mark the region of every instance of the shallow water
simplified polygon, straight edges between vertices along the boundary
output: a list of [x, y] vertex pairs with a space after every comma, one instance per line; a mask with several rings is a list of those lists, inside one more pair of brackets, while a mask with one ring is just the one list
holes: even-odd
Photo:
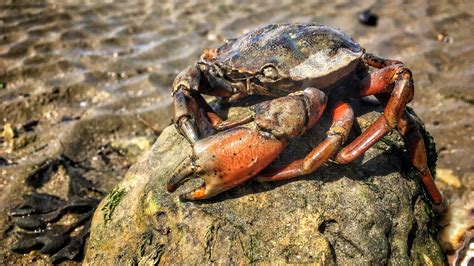
[[[342, 29], [365, 47], [367, 51], [386, 57], [402, 60], [414, 72], [416, 95], [411, 105], [425, 122], [428, 130], [434, 135], [439, 153], [439, 166], [454, 170], [464, 184], [461, 191], [472, 191], [474, 171], [472, 156], [474, 149], [474, 69], [473, 65], [474, 55], [473, 1], [430, 1], [426, 0], [404, 1], [288, 1], [129, 1], [116, 2], [102, 1], [7, 1], [0, 2], [0, 81], [6, 83], [6, 88], [0, 89], [0, 125], [11, 124], [17, 128], [32, 120], [40, 121], [33, 131], [19, 134], [27, 140], [11, 152], [5, 139], [1, 142], [0, 154], [8, 163], [0, 168], [1, 207], [8, 209], [20, 201], [20, 194], [32, 190], [19, 183], [21, 169], [29, 169], [49, 156], [56, 156], [59, 148], [73, 158], [111, 170], [107, 173], [90, 174], [90, 178], [102, 189], [109, 190], [123, 175], [131, 162], [118, 156], [108, 164], [97, 159], [97, 151], [115, 140], [136, 136], [151, 136], [155, 133], [137, 118], [137, 114], [161, 129], [170, 124], [171, 114], [170, 84], [177, 73], [187, 65], [196, 61], [204, 48], [218, 46], [225, 39], [235, 37], [260, 25], [275, 22], [315, 21]], [[380, 16], [378, 27], [366, 27], [357, 22], [357, 13], [369, 7]], [[457, 194], [459, 190], [440, 184], [448, 195]], [[10, 222], [1, 217], [2, 228], [8, 228]], [[438, 40], [438, 34], [444, 34], [446, 42]], [[16, 255], [5, 253], [3, 259]]]

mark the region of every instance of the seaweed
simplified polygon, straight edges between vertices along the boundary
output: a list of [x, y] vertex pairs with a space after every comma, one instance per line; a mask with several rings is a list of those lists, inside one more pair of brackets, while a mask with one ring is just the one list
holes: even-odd
[[[166, 244], [154, 244], [154, 236], [152, 230], [146, 230], [141, 237], [141, 243], [136, 251], [137, 253], [133, 258], [132, 265], [158, 265], [165, 248]], [[151, 250], [146, 251], [149, 246]]]
[[107, 197], [107, 201], [101, 209], [101, 211], [103, 211], [104, 224], [106, 225], [111, 219], [113, 213], [116, 207], [120, 202], [125, 195], [126, 195], [126, 191], [124, 189], [120, 189], [116, 186], [109, 194]]
[[220, 225], [218, 222], [217, 224], [211, 223], [207, 228], [206, 234], [205, 237], [205, 251], [208, 257], [209, 261], [213, 262], [212, 257], [212, 249], [215, 243], [218, 231], [220, 229]]
[[[46, 160], [41, 164], [33, 169], [24, 182], [34, 190], [39, 189], [62, 167], [70, 178], [67, 200], [51, 194], [33, 192], [23, 195], [23, 202], [11, 210], [9, 214], [15, 224], [14, 228], [16, 239], [10, 250], [19, 253], [28, 253], [34, 250], [50, 256], [52, 263], [58, 263], [67, 259], [72, 260], [78, 258], [82, 253], [85, 240], [89, 234], [92, 216], [99, 202], [99, 198], [86, 196], [86, 191], [97, 192], [100, 197], [101, 193], [91, 182], [82, 175], [81, 171], [90, 169], [74, 161], [62, 153], [55, 158]], [[59, 222], [63, 217], [70, 214], [75, 218], [70, 224], [64, 225]]]
[[244, 244], [239, 235], [239, 237], [238, 235], [240, 245], [244, 254], [244, 255], [248, 260], [249, 265], [255, 265], [256, 260], [255, 256], [255, 252], [256, 244], [255, 240], [253, 236], [250, 236], [249, 242], [247, 246], [247, 248]]
[[[28, 253], [33, 250], [37, 250], [43, 254], [49, 254], [53, 263], [57, 263], [67, 259], [75, 259], [82, 251], [86, 237], [89, 235], [90, 224], [92, 215], [98, 204], [99, 199], [89, 198], [84, 199], [78, 198], [68, 201], [52, 195], [41, 193], [32, 193], [24, 196], [24, 203], [13, 209], [9, 214], [15, 222], [17, 240], [11, 247], [12, 251], [19, 253]], [[76, 218], [71, 224], [65, 225], [54, 224], [68, 213], [75, 214]]]

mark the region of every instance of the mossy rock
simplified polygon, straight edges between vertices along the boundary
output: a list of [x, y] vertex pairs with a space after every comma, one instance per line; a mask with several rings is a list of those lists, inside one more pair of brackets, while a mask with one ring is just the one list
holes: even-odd
[[[251, 181], [205, 201], [181, 203], [177, 196], [197, 183], [191, 182], [172, 195], [166, 191], [166, 182], [172, 172], [192, 150], [190, 146], [171, 125], [164, 131], [148, 153], [131, 168], [124, 179], [111, 194], [102, 201], [95, 214], [86, 252], [85, 264], [138, 264], [158, 263], [168, 264], [293, 263], [350, 264], [423, 264], [440, 265], [444, 263], [444, 256], [434, 234], [430, 204], [423, 195], [420, 186], [404, 169], [411, 169], [406, 163], [403, 140], [395, 130], [372, 148], [359, 160], [348, 165], [341, 165], [330, 162], [312, 174], [286, 181], [263, 184]], [[274, 164], [278, 164], [301, 158], [320, 142], [329, 126], [329, 118], [323, 117], [322, 121], [305, 136], [295, 139]], [[358, 115], [352, 135], [360, 134], [381, 113], [373, 111], [356, 110]], [[229, 117], [242, 115], [246, 108], [230, 109]]]

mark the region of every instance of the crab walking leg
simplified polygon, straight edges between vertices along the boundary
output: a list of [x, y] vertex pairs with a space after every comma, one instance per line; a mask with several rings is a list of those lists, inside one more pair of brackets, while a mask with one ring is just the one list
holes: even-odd
[[214, 111], [204, 99], [201, 95], [196, 95], [197, 100], [198, 98], [198, 103], [199, 105], [204, 107], [203, 110], [205, 112], [205, 116], [209, 119], [209, 121], [211, 124], [212, 128], [218, 131], [221, 131], [233, 128], [247, 123], [253, 120], [253, 116], [251, 115], [246, 116], [236, 120], [229, 121], [225, 121], [217, 115]]
[[398, 127], [399, 132], [405, 137], [407, 144], [407, 149], [409, 154], [409, 158], [412, 165], [416, 170], [420, 176], [422, 183], [433, 203], [438, 205], [442, 203], [443, 198], [436, 186], [430, 171], [427, 165], [427, 158], [425, 146], [422, 135], [419, 129], [420, 127], [417, 121], [406, 111], [405, 111], [401, 119], [399, 120]]
[[337, 102], [332, 110], [332, 124], [327, 133], [327, 138], [315, 148], [303, 159], [294, 161], [287, 165], [275, 168], [268, 168], [262, 171], [255, 179], [260, 182], [272, 181], [288, 179], [299, 176], [311, 173], [321, 166], [335, 154], [347, 138], [354, 120], [354, 114], [352, 109], [349, 104], [342, 102]]
[[362, 88], [359, 92], [360, 97], [371, 95], [375, 95], [385, 107], [383, 115], [362, 134], [355, 140], [340, 151], [335, 158], [338, 162], [343, 164], [351, 162], [373, 145], [394, 128], [397, 128], [406, 139], [411, 162], [420, 175], [424, 186], [434, 204], [440, 204], [442, 201], [442, 197], [434, 182], [430, 171], [427, 166], [426, 152], [424, 143], [417, 123], [406, 111], [406, 104], [412, 100], [414, 92], [411, 72], [397, 61], [384, 59], [369, 54], [362, 59], [369, 65], [382, 69], [374, 73], [362, 81]]
[[411, 101], [414, 93], [413, 84], [410, 71], [399, 61], [386, 59], [368, 53], [364, 53], [363, 59], [366, 64], [376, 68], [382, 68], [361, 81], [361, 88], [358, 93], [357, 97], [362, 97], [372, 95], [384, 95], [391, 92], [391, 95], [384, 104], [385, 106], [384, 115], [382, 116], [361, 135], [351, 143], [341, 150], [335, 158], [337, 162], [345, 164], [354, 160], [382, 138], [394, 128], [398, 119], [403, 112], [407, 103]]
[[216, 130], [221, 131], [233, 128], [247, 123], [252, 121], [253, 120], [253, 116], [252, 115], [248, 115], [238, 120], [228, 121], [221, 121], [221, 122], [216, 124], [214, 127]]
[[362, 57], [362, 59], [366, 64], [375, 68], [381, 69], [392, 65], [404, 65], [401, 61], [383, 58], [372, 54], [370, 53], [364, 53]]
[[335, 159], [340, 163], [346, 164], [354, 160], [387, 134], [395, 127], [396, 123], [404, 111], [406, 104], [412, 100], [414, 92], [411, 72], [399, 61], [382, 58], [369, 53], [364, 53], [362, 58], [367, 65], [381, 69], [362, 80], [360, 89], [357, 96], [362, 97], [372, 95], [385, 95], [391, 91], [391, 96], [384, 101], [385, 110], [383, 115], [361, 135], [339, 152]]
[[391, 65], [376, 72], [361, 83], [368, 87], [362, 87], [359, 97], [365, 96], [373, 94], [383, 94], [391, 90], [393, 83], [393, 89], [385, 106], [383, 115], [376, 120], [371, 126], [352, 142], [341, 150], [337, 155], [335, 159], [338, 163], [346, 164], [354, 160], [377, 142], [393, 129], [397, 127], [398, 122], [405, 110], [406, 104], [412, 100], [414, 94], [413, 83], [410, 71], [402, 65]]
[[215, 112], [212, 108], [207, 102], [199, 93], [193, 96], [196, 99], [197, 103], [201, 109], [204, 114], [203, 114], [209, 121], [213, 129], [218, 130], [216, 131], [221, 131], [245, 124], [253, 120], [253, 116], [251, 115], [246, 116], [237, 120], [225, 121], [218, 115]]
[[194, 98], [199, 106], [201, 107], [201, 110], [208, 119], [212, 126], [214, 127], [219, 124], [223, 122], [223, 121], [215, 112], [212, 108], [207, 102], [202, 95], [198, 94], [196, 94], [195, 93]]

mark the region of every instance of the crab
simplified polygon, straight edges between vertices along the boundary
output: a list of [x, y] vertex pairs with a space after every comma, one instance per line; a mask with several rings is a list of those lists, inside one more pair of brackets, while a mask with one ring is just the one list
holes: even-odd
[[[352, 162], [392, 130], [398, 130], [405, 139], [410, 162], [419, 175], [430, 200], [435, 204], [442, 203], [442, 197], [434, 182], [428, 166], [425, 146], [419, 124], [406, 109], [406, 105], [414, 98], [414, 85], [411, 71], [400, 61], [382, 58], [367, 52], [349, 36], [337, 29], [314, 23], [269, 24], [227, 42], [217, 49], [206, 49], [198, 62], [182, 70], [173, 82], [174, 123], [179, 132], [186, 138], [193, 147], [194, 154], [177, 168], [168, 182], [168, 191], [173, 191], [193, 174], [201, 176], [205, 181], [204, 185], [189, 193], [181, 195], [181, 199], [196, 200], [208, 198], [239, 184], [250, 178], [255, 178], [259, 181], [272, 181], [292, 178], [311, 173], [330, 159], [343, 165]], [[290, 139], [303, 134], [316, 123], [320, 116], [327, 108], [332, 117], [332, 124], [326, 138], [304, 158], [276, 168], [266, 167], [280, 154]], [[277, 98], [255, 106], [253, 115], [234, 121], [224, 121], [204, 99], [203, 95], [216, 96], [231, 103], [243, 97], [254, 94], [269, 96]], [[354, 115], [350, 105], [351, 99], [364, 97], [374, 95], [384, 107], [383, 114], [353, 141], [345, 145], [354, 120]], [[295, 96], [304, 100], [305, 107], [294, 103]], [[256, 123], [255, 128], [250, 129], [244, 125], [252, 121]], [[378, 69], [369, 74], [369, 66]]]

